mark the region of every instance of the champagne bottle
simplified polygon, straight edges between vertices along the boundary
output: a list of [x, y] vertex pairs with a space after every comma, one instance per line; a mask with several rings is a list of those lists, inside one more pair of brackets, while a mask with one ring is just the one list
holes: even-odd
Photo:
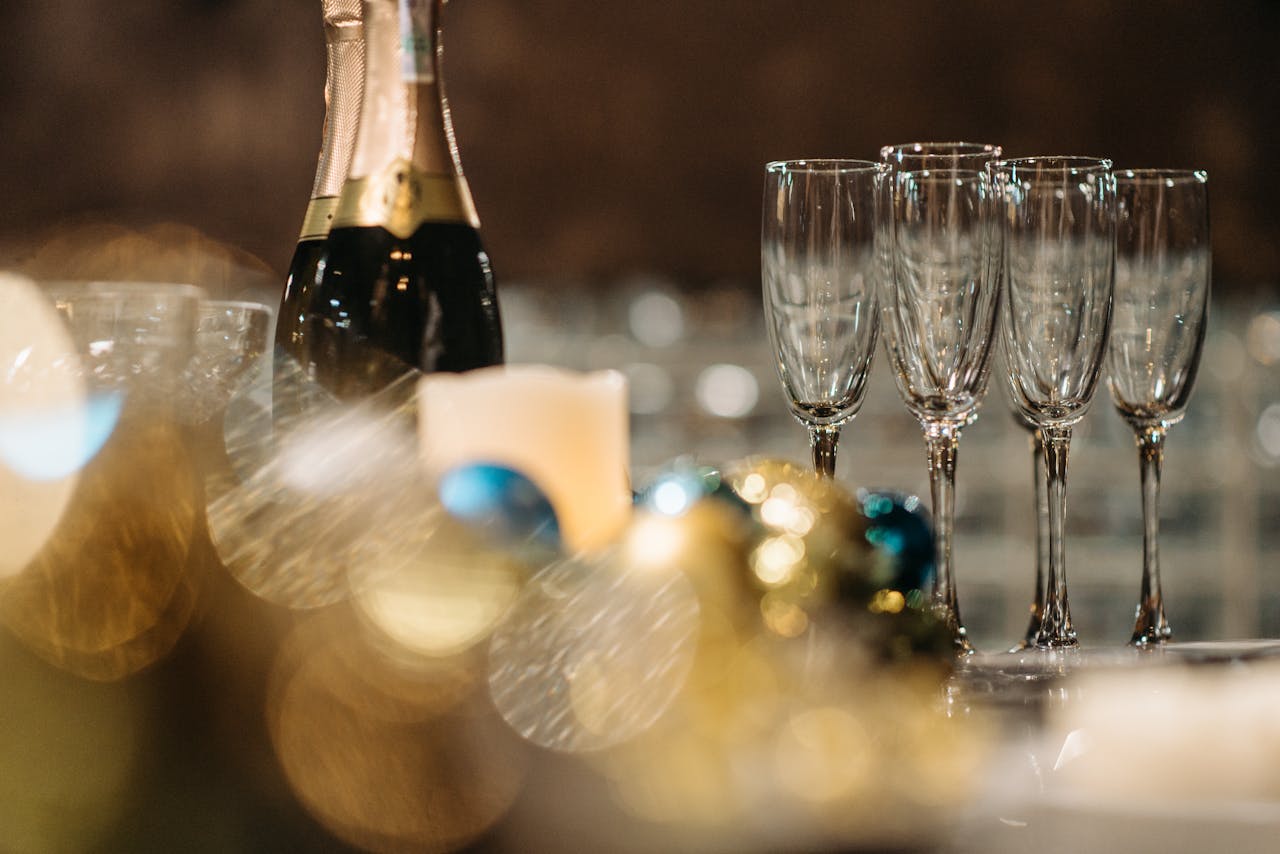
[[440, 73], [440, 16], [443, 0], [365, 0], [364, 15], [367, 52], [362, 116], [349, 177], [342, 189], [323, 259], [323, 270], [311, 299], [304, 333], [309, 371], [339, 397], [358, 397], [385, 387], [409, 370], [461, 371], [502, 362], [502, 335], [492, 271], [479, 237], [479, 221], [461, 168]]
[[365, 48], [360, 0], [321, 0], [327, 56], [325, 92], [326, 110], [321, 151], [310, 201], [304, 219], [300, 238], [290, 265], [278, 317], [275, 341], [294, 357], [302, 359], [301, 343], [306, 310], [318, 273], [339, 193], [347, 177], [359, 119], [364, 79]]

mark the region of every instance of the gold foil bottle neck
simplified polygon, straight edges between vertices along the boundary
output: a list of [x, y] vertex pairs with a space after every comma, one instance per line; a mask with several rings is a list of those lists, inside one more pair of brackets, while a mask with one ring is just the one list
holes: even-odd
[[459, 174], [432, 174], [421, 171], [406, 159], [396, 159], [382, 173], [349, 179], [343, 187], [331, 227], [382, 227], [398, 238], [407, 239], [425, 222], [467, 224], [479, 228], [479, 220], [465, 179]]
[[304, 241], [326, 238], [330, 230], [339, 199], [337, 196], [320, 196], [311, 199], [305, 213], [299, 240]]

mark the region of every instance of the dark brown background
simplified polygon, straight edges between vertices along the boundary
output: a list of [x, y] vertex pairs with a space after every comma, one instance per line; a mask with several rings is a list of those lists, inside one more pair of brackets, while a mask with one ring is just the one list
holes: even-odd
[[[827, 155], [874, 157], [879, 144], [925, 138], [969, 138], [1002, 142], [1009, 154], [1083, 153], [1111, 155], [1119, 166], [1158, 165], [1207, 168], [1211, 174], [1218, 286], [1270, 290], [1280, 276], [1280, 180], [1274, 140], [1280, 104], [1280, 6], [1270, 0], [1228, 2], [1084, 0], [1063, 4], [956, 0], [952, 2], [866, 2], [851, 0], [454, 0], [447, 9], [447, 78], [465, 164], [501, 278], [582, 279], [603, 284], [632, 271], [652, 271], [693, 284], [728, 277], [753, 285], [758, 271], [758, 212], [763, 162], [776, 158]], [[1, 186], [0, 231], [8, 261], [53, 230], [90, 218], [130, 223], [181, 222], [255, 254], [279, 272], [287, 264], [309, 191], [322, 121], [323, 48], [318, 1], [312, 0], [7, 0], [0, 43]]]

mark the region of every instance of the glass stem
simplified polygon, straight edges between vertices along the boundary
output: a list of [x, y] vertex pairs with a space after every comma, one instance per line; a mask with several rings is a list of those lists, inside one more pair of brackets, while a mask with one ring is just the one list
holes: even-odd
[[1050, 538], [1048, 529], [1049, 523], [1048, 488], [1045, 466], [1045, 447], [1042, 434], [1038, 429], [1032, 429], [1029, 440], [1031, 451], [1036, 520], [1035, 537], [1035, 550], [1036, 560], [1034, 597], [1030, 608], [1029, 622], [1024, 637], [1023, 646], [1033, 645], [1040, 628], [1044, 609], [1046, 578], [1050, 561], [1048, 553]]
[[834, 478], [835, 473], [836, 450], [839, 437], [839, 427], [823, 426], [810, 428], [810, 435], [812, 455], [814, 467], [818, 474], [827, 478]]
[[1071, 427], [1054, 426], [1041, 428], [1044, 445], [1045, 469], [1048, 505], [1049, 565], [1043, 614], [1039, 631], [1036, 638], [1036, 646], [1044, 648], [1076, 647], [1079, 643], [1071, 623], [1068, 599], [1065, 557], [1066, 477], [1071, 431]]
[[958, 653], [966, 654], [973, 651], [960, 615], [952, 562], [952, 541], [954, 517], [954, 478], [960, 427], [947, 423], [932, 423], [925, 426], [934, 521], [936, 578], [933, 597], [935, 609], [944, 616], [953, 634], [953, 642]]
[[1136, 435], [1141, 473], [1142, 505], [1144, 524], [1143, 571], [1140, 600], [1136, 612], [1135, 626], [1131, 644], [1144, 645], [1163, 642], [1171, 637], [1172, 633], [1163, 609], [1158, 553], [1159, 510], [1158, 506], [1164, 441], [1166, 433], [1165, 427], [1153, 426], [1140, 430]]

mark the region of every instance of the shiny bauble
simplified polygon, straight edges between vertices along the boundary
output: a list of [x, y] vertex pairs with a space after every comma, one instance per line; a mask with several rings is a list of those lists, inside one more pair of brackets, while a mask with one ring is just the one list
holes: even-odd
[[857, 494], [858, 507], [866, 522], [864, 537], [871, 550], [871, 561], [864, 579], [869, 587], [860, 591], [848, 591], [856, 595], [893, 599], [902, 596], [904, 606], [916, 609], [927, 607], [935, 576], [935, 539], [931, 522], [918, 497], [893, 491], [860, 489]]
[[748, 507], [730, 486], [721, 472], [712, 467], [678, 461], [669, 465], [661, 471], [636, 495], [635, 502], [637, 506], [649, 511], [668, 516], [681, 516], [702, 498], [711, 498], [724, 502], [743, 513], [749, 512]]
[[748, 552], [756, 531], [751, 520], [730, 504], [705, 496], [696, 501], [682, 514], [674, 516], [639, 507], [619, 542], [618, 558], [625, 567], [644, 573], [655, 574], [677, 571], [684, 573], [693, 585], [705, 612], [721, 614], [736, 624], [755, 625], [758, 594], [744, 583], [748, 570]]
[[853, 495], [837, 483], [796, 464], [780, 460], [751, 459], [730, 469], [728, 479], [733, 490], [749, 507], [757, 530], [748, 559], [748, 580], [760, 595], [760, 611], [768, 631], [787, 638], [803, 634], [814, 617], [829, 603], [844, 596], [844, 590], [866, 590], [873, 553], [865, 538], [866, 522]]
[[874, 599], [869, 604], [850, 608], [845, 614], [854, 636], [873, 659], [883, 665], [921, 665], [932, 662], [944, 675], [954, 663], [955, 649], [952, 632], [945, 621], [931, 608], [896, 607], [897, 599], [891, 599], [892, 604], [886, 608], [883, 599]]
[[554, 553], [560, 549], [560, 530], [555, 510], [546, 495], [533, 481], [520, 472], [495, 464], [475, 463], [456, 467], [444, 473], [439, 482], [438, 491], [441, 503], [449, 514], [495, 546], [519, 551], [528, 550], [541, 553]]

